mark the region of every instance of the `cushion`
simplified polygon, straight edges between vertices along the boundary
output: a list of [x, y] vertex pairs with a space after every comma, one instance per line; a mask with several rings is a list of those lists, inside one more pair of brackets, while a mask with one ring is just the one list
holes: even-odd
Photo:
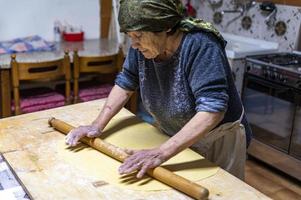
[[[102, 98], [106, 98], [109, 94], [113, 86], [113, 85], [105, 83], [101, 83], [97, 81], [81, 81], [83, 82], [79, 82], [79, 100], [84, 102]], [[55, 90], [61, 94], [64, 94], [65, 87], [64, 84], [61, 84], [56, 86]], [[71, 93], [71, 98], [73, 98], [73, 90]]]
[[80, 87], [79, 94], [79, 99], [84, 102], [108, 97], [109, 94], [113, 86], [109, 84], [100, 84], [98, 85], [94, 85], [90, 87]]
[[55, 102], [57, 103], [53, 102], [55, 103], [51, 103], [40, 105], [39, 105], [28, 107], [22, 108], [21, 106], [22, 113], [26, 113], [35, 112], [48, 109], [54, 108], [62, 106], [66, 105], [65, 104], [65, 102]]
[[80, 85], [79, 93], [79, 97], [82, 98], [92, 96], [104, 96], [109, 94], [113, 86], [109, 84], [98, 84], [100, 85], [95, 85], [88, 87], [81, 87]]
[[9, 54], [21, 52], [25, 52], [42, 51], [53, 51], [55, 48], [55, 44], [52, 42], [48, 42], [39, 36], [37, 35], [33, 35], [35, 36], [30, 36], [22, 38], [18, 38], [8, 41], [1, 41], [0, 44], [0, 54]]
[[102, 95], [96, 95], [88, 96], [80, 97], [80, 100], [84, 102], [89, 101], [90, 101], [94, 100], [108, 97], [109, 94], [104, 94]]
[[[32, 88], [34, 89], [29, 89], [21, 90], [20, 93], [21, 98], [20, 99], [20, 103], [21, 111], [24, 113], [32, 112], [42, 110], [63, 106], [65, 103], [65, 97], [61, 94], [60, 94], [49, 88]], [[12, 101], [12, 107], [11, 107], [13, 111], [15, 110], [14, 101]]]

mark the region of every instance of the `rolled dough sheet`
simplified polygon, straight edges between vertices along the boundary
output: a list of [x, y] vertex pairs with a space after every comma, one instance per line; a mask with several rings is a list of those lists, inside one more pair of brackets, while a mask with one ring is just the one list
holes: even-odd
[[[116, 186], [134, 190], [142, 190], [146, 191], [163, 190], [171, 189], [170, 187], [150, 177], [146, 176], [139, 180], [135, 178], [135, 174], [125, 175], [121, 176], [118, 172], [118, 169], [121, 163], [85, 145], [80, 145], [75, 149], [69, 149], [62, 139], [57, 146], [58, 155], [62, 157], [63, 160], [73, 166], [76, 166], [80, 171], [90, 175], [97, 179]], [[102, 139], [117, 146], [132, 149], [144, 149], [156, 147], [168, 139], [168, 136], [164, 135], [156, 128], [133, 117], [123, 117], [121, 118], [113, 118], [103, 133]], [[200, 155], [189, 149], [186, 149], [163, 164], [162, 166], [179, 175], [193, 181], [197, 181], [214, 175], [218, 171], [218, 167], [205, 159]]]

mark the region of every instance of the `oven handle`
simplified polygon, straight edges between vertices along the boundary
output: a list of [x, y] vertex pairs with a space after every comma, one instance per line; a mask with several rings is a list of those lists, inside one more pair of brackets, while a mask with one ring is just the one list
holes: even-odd
[[246, 79], [246, 83], [249, 83], [247, 82], [252, 81], [262, 85], [268, 87], [272, 89], [285, 90], [291, 90], [292, 88], [288, 86], [283, 86], [278, 83], [274, 83], [269, 80], [270, 81], [266, 80], [265, 80], [261, 78], [256, 77], [248, 74], [247, 73], [245, 77]]

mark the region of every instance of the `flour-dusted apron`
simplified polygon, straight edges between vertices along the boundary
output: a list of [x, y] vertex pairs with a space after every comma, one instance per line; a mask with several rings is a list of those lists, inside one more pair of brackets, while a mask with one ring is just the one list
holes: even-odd
[[229, 122], [221, 125], [208, 133], [208, 135], [199, 142], [192, 146], [193, 149], [202, 155], [207, 159], [216, 164], [233, 175], [244, 181], [244, 170], [246, 158], [246, 141], [245, 128], [241, 123], [244, 113], [244, 108], [240, 117], [237, 121], [233, 122]]

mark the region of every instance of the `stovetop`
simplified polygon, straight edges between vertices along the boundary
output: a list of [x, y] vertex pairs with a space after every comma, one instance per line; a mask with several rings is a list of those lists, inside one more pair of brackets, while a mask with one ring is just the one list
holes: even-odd
[[272, 54], [266, 54], [262, 55], [252, 56], [247, 57], [247, 61], [255, 62], [259, 64], [262, 64], [266, 66], [274, 67], [279, 68], [286, 69], [293, 72], [301, 73], [301, 56], [300, 54], [292, 53], [276, 53]]
[[275, 53], [271, 54], [266, 54], [262, 55], [250, 56], [246, 58], [246, 66], [247, 66], [246, 70], [247, 74], [249, 74], [272, 82], [290, 86], [299, 90], [301, 90], [301, 54], [293, 53]]

